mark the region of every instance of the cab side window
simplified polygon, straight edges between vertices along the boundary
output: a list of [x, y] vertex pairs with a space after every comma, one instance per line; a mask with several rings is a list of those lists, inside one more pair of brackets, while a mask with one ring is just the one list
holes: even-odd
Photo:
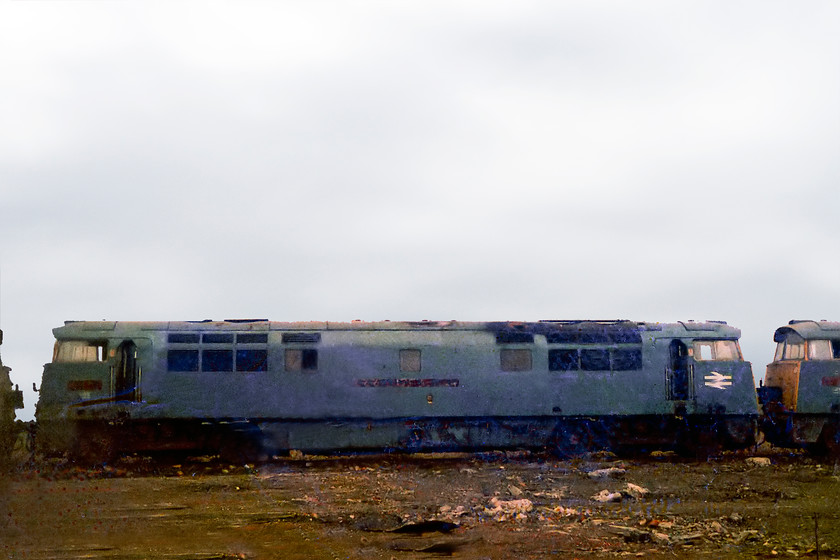
[[695, 360], [704, 361], [738, 361], [742, 360], [736, 340], [695, 340], [693, 344], [693, 356]]
[[827, 340], [808, 340], [808, 360], [831, 360], [833, 356], [831, 341]]

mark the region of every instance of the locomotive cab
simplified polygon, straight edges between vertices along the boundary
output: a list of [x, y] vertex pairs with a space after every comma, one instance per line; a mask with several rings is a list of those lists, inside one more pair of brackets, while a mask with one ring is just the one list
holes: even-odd
[[777, 329], [773, 338], [777, 345], [773, 362], [767, 365], [764, 384], [759, 393], [765, 416], [764, 427], [768, 440], [775, 444], [785, 446], [836, 446], [838, 420], [840, 416], [840, 324], [823, 321], [791, 321], [788, 325]]
[[140, 399], [139, 382], [141, 372], [138, 363], [138, 341], [114, 337], [105, 324], [97, 331], [82, 332], [74, 331], [71, 337], [60, 336], [62, 329], [56, 329], [56, 341], [51, 362], [45, 365], [36, 412], [39, 428], [37, 443], [40, 450], [49, 454], [73, 445], [85, 448], [97, 444], [97, 438], [102, 441], [102, 435], [94, 433], [87, 427], [111, 422], [129, 414], [128, 409]]

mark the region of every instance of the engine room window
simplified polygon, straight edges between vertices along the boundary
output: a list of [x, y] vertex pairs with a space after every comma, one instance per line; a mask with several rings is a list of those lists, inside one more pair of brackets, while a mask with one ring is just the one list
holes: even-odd
[[318, 354], [316, 349], [285, 349], [285, 371], [313, 371], [317, 370], [318, 364]]
[[201, 367], [202, 371], [211, 372], [228, 372], [233, 370], [233, 352], [229, 350], [206, 349], [202, 351], [202, 362]]
[[552, 349], [548, 351], [549, 371], [574, 371], [579, 369], [579, 354], [577, 349]]
[[500, 352], [500, 364], [501, 370], [507, 372], [530, 371], [532, 368], [532, 355], [531, 350], [525, 349], [502, 349]]
[[612, 350], [612, 369], [616, 371], [622, 371], [637, 370], [642, 368], [642, 353], [640, 349], [634, 348], [619, 348]]
[[833, 355], [831, 341], [827, 340], [810, 340], [808, 343], [808, 360], [829, 360], [833, 359]]
[[695, 340], [693, 344], [693, 356], [695, 360], [704, 361], [738, 361], [741, 359], [736, 340]]
[[198, 350], [186, 350], [170, 349], [167, 354], [168, 370], [178, 372], [198, 372], [199, 356]]
[[233, 343], [234, 337], [233, 333], [206, 333], [202, 335], [202, 342], [206, 344], [209, 343]]
[[102, 362], [105, 358], [105, 342], [79, 341], [61, 341], [56, 343], [54, 353], [53, 362]]
[[169, 343], [192, 344], [197, 344], [199, 341], [199, 334], [195, 333], [169, 333], [167, 339]]
[[416, 349], [404, 349], [399, 351], [400, 365], [400, 372], [421, 372], [421, 351]]
[[580, 351], [581, 365], [581, 369], [589, 371], [606, 371], [610, 370], [610, 358], [608, 349], [583, 349]]
[[267, 371], [267, 351], [258, 349], [241, 349], [236, 351], [236, 371], [245, 372], [250, 372]]

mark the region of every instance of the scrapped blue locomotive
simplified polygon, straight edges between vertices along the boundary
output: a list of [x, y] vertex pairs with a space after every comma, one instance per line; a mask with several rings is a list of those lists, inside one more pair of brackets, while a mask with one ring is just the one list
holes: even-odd
[[[10, 377], [11, 368], [4, 366], [0, 359], [0, 465], [11, 455], [15, 442], [17, 434], [15, 427], [15, 410], [23, 407], [23, 393], [16, 385], [13, 387]], [[3, 333], [0, 329], [0, 345], [2, 345]]]
[[53, 331], [56, 339], [52, 362], [45, 365], [37, 411], [39, 449], [102, 461], [118, 453], [184, 450], [252, 459], [298, 450], [309, 452], [465, 450], [548, 447], [565, 453], [599, 448], [691, 449], [716, 446], [741, 449], [754, 443], [759, 412], [751, 364], [743, 360], [738, 341], [741, 331], [722, 322], [681, 322], [670, 324], [617, 321], [463, 322], [271, 322], [264, 319], [190, 322], [68, 322]]
[[773, 362], [768, 364], [763, 385], [759, 390], [761, 404], [763, 408], [762, 429], [767, 440], [778, 446], [793, 448], [802, 447], [817, 453], [840, 455], [840, 323], [836, 322], [804, 320], [794, 320], [776, 330], [773, 337], [777, 345]]

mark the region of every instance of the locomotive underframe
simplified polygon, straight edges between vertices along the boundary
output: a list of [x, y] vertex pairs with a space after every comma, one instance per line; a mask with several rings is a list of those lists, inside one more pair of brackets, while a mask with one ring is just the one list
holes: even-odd
[[59, 453], [64, 449], [78, 459], [94, 462], [107, 461], [120, 454], [178, 451], [221, 455], [231, 461], [257, 461], [298, 450], [309, 453], [471, 451], [506, 449], [549, 449], [560, 455], [574, 455], [601, 449], [620, 451], [674, 450], [690, 454], [707, 454], [720, 449], [739, 449], [754, 444], [757, 425], [757, 418], [745, 416], [696, 415], [682, 417], [670, 415], [641, 415], [612, 417], [563, 417], [399, 418], [391, 419], [335, 418], [323, 420], [265, 419], [158, 419], [102, 418], [46, 423], [40, 426], [38, 438], [42, 449]]

